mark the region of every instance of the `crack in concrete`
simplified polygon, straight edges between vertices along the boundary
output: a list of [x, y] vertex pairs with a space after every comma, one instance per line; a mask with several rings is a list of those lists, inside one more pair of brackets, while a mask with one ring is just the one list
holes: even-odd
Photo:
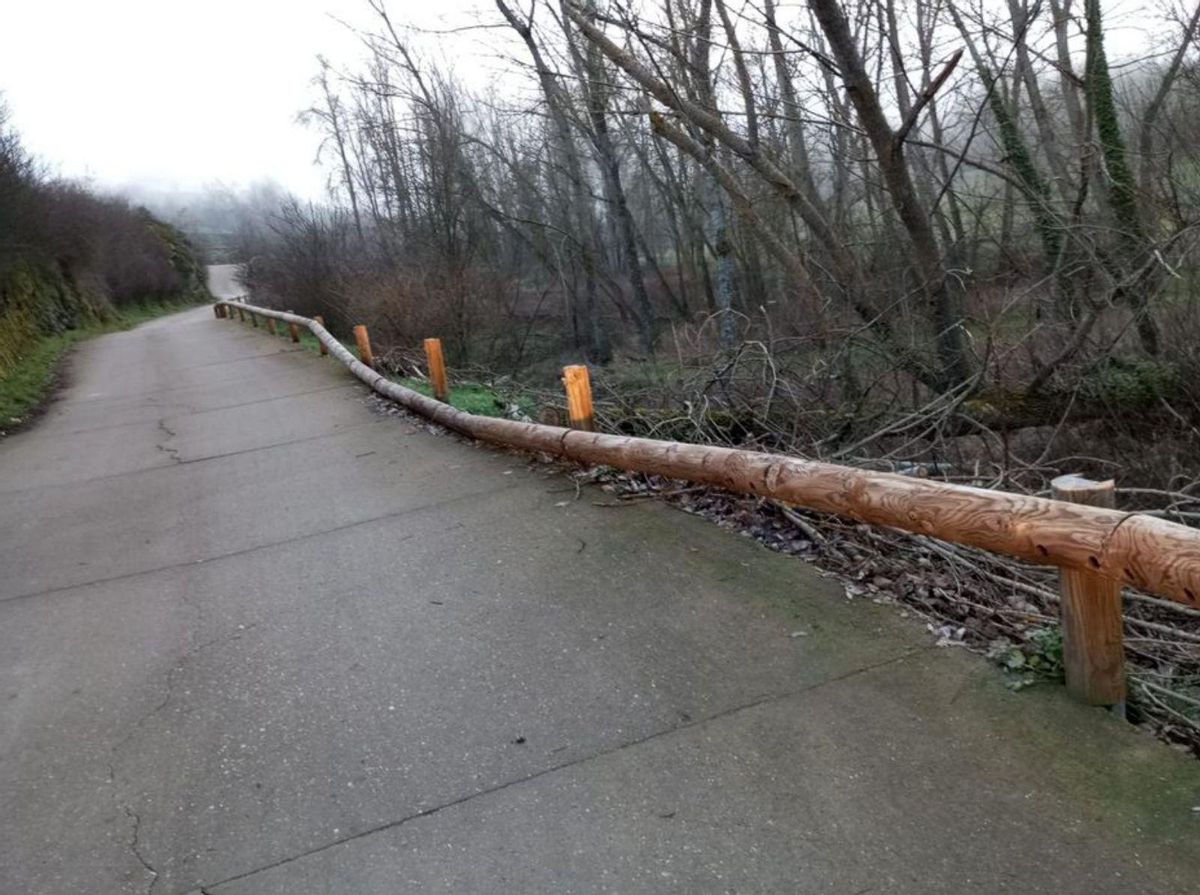
[[114, 804], [128, 818], [132, 821], [131, 839], [127, 842], [127, 847], [144, 869], [152, 875], [147, 890], [147, 895], [152, 892], [159, 878], [159, 871], [152, 865], [148, 861], [141, 851], [140, 830], [141, 822], [140, 815], [132, 809], [130, 805], [121, 799], [118, 792], [119, 785], [117, 781], [115, 753], [118, 747], [128, 741], [132, 734], [121, 740], [120, 744], [114, 745], [110, 751], [110, 758], [107, 764], [108, 770], [108, 782]]
[[[176, 402], [177, 415], [205, 415], [255, 405], [287, 400], [332, 391], [361, 388], [364, 384], [355, 380], [349, 382], [240, 402], [213, 407], [199, 408], [184, 402]], [[21, 433], [35, 438], [40, 435], [47, 438], [65, 438], [123, 428], [142, 426], [152, 421], [149, 418], [62, 431], [45, 432], [39, 427]], [[77, 399], [64, 399], [61, 409], [55, 411], [59, 416], [76, 404], [92, 404], [104, 401], [132, 401], [141, 398], [151, 407], [163, 408], [164, 402], [157, 400], [156, 395], [188, 390], [195, 390], [197, 386], [187, 386], [154, 393], [143, 393], [91, 400]]]
[[150, 883], [147, 889], [147, 895], [151, 895], [158, 881], [160, 874], [140, 852], [140, 816], [127, 805], [124, 808], [124, 812], [133, 822], [132, 840], [129, 845], [131, 851], [141, 864], [151, 875]]
[[[27, 593], [0, 598], [0, 607], [7, 604], [71, 591], [96, 585], [110, 583], [242, 556], [247, 554], [309, 540], [379, 522], [384, 522], [432, 509], [450, 506], [460, 502], [478, 500], [510, 490], [515, 486], [510, 483], [498, 488], [461, 495], [457, 497], [406, 508], [312, 532], [210, 556], [183, 560], [160, 566]], [[396, 541], [398, 543], [416, 536], [411, 534]]]
[[[334, 432], [319, 434], [216, 454], [184, 459], [176, 457], [177, 465], [191, 465], [226, 459], [247, 454], [287, 447], [312, 441], [332, 438], [377, 425], [375, 421], [345, 427]], [[0, 496], [22, 495], [46, 490], [69, 489], [101, 482], [155, 473], [175, 467], [159, 465], [136, 469], [83, 479], [51, 483], [24, 488], [0, 490]], [[159, 450], [164, 451], [173, 450], [156, 445]]]
[[[160, 700], [137, 718], [122, 737], [110, 747], [108, 766], [108, 781], [113, 800], [133, 823], [132, 838], [128, 847], [144, 868], [152, 875], [145, 895], [152, 895], [162, 874], [143, 850], [141, 835], [141, 815], [134, 809], [129, 797], [121, 795], [129, 783], [123, 782], [118, 770], [122, 760], [122, 754], [140, 734], [146, 726], [169, 706], [175, 697], [178, 676], [196, 655], [217, 645], [238, 640], [248, 631], [258, 627], [258, 622], [238, 626], [201, 642], [196, 642], [197, 635], [204, 630], [208, 622], [202, 604], [192, 601], [186, 588], [180, 595], [180, 601], [194, 616], [187, 626], [190, 644], [167, 670], [164, 678], [165, 688]], [[169, 430], [160, 420], [160, 427]]]
[[335, 391], [360, 388], [363, 384], [355, 379], [355, 381], [317, 388], [303, 391], [265, 397], [242, 402], [197, 410], [190, 414], [194, 416], [210, 414], [262, 404], [291, 400], [301, 397]]
[[[198, 382], [149, 391], [132, 392], [113, 394], [90, 398], [78, 396], [66, 398], [62, 403], [64, 407], [88, 405], [92, 406], [123, 401], [135, 401], [142, 400], [148, 403], [156, 403], [161, 396], [202, 389], [206, 387], [238, 387], [246, 384], [244, 378], [231, 378], [227, 381], [211, 382]], [[281, 352], [272, 352], [268, 354], [239, 359], [218, 361], [204, 366], [221, 366], [227, 368], [235, 364], [250, 360], [272, 358], [297, 352], [295, 349]], [[197, 369], [197, 366], [179, 369]], [[252, 404], [258, 401], [272, 399], [256, 399]], [[340, 384], [332, 388], [346, 387]], [[325, 390], [324, 387], [313, 391]]]
[[260, 354], [243, 356], [234, 360], [224, 359], [181, 367], [178, 369], [185, 371], [209, 368], [216, 366], [227, 367], [237, 363], [241, 363], [254, 360], [271, 359], [276, 358], [280, 355], [285, 355], [305, 351], [305, 348], [280, 347], [279, 349]]
[[[132, 428], [143, 427], [155, 420], [151, 418], [146, 418], [63, 431], [58, 431], [48, 427], [42, 427], [29, 430], [23, 434], [31, 436], [29, 440], [36, 440], [43, 439], [49, 441], [58, 440], [126, 428]], [[177, 405], [176, 415], [197, 412], [189, 405], [181, 403]], [[152, 402], [156, 405], [150, 409], [160, 410], [165, 409], [160, 402]]]
[[299, 853], [215, 882], [208, 882], [186, 891], [182, 895], [217, 895], [213, 890], [370, 836], [389, 831], [404, 825], [541, 778], [563, 770], [575, 768], [666, 737], [678, 732], [692, 730], [767, 705], [786, 701], [863, 674], [903, 662], [914, 656], [931, 651], [932, 646], [922, 646], [907, 650], [898, 655], [862, 666], [813, 684], [790, 691], [764, 695], [745, 703], [703, 717], [662, 729], [641, 737], [539, 770], [533, 773], [486, 788], [353, 834], [346, 835]]
[[[183, 462], [179, 456], [179, 449], [168, 447], [163, 442], [156, 442], [155, 447], [160, 451], [168, 454], [177, 464]], [[157, 422], [157, 428], [162, 432], [166, 434], [168, 440], [177, 437], [177, 433], [166, 425], [166, 418], [160, 418]]]
[[[141, 864], [152, 876], [146, 895], [152, 894], [161, 874], [142, 851], [141, 834], [141, 818], [126, 798], [122, 798], [120, 792], [123, 787], [117, 768], [121, 760], [120, 753], [124, 751], [148, 722], [164, 710], [174, 699], [176, 684], [176, 675], [199, 653], [216, 645], [240, 639], [244, 633], [257, 627], [258, 623], [239, 625], [235, 631], [189, 646], [167, 671], [165, 678], [165, 691], [161, 699], [134, 722], [127, 734], [111, 747], [108, 768], [108, 781], [114, 802], [133, 823], [132, 839], [128, 847]], [[185, 596], [181, 596], [181, 600], [196, 616], [193, 629], [200, 629], [205, 622], [203, 609]]]

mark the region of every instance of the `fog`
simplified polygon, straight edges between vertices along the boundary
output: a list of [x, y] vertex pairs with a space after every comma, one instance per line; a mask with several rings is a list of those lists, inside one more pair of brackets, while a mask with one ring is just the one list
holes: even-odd
[[[355, 69], [365, 54], [355, 28], [378, 29], [379, 23], [367, 0], [211, 0], [204, 4], [165, 3], [160, 0], [67, 0], [55, 4], [7, 2], [0, 19], [0, 92], [26, 147], [54, 173], [85, 180], [100, 189], [117, 190], [159, 208], [196, 202], [214, 186], [236, 191], [268, 181], [305, 199], [324, 196], [328, 172], [314, 163], [320, 138], [296, 119], [312, 101], [319, 53], [339, 68]], [[500, 22], [491, 0], [441, 0], [437, 4], [392, 0], [386, 6], [395, 21], [422, 54], [449, 63], [459, 81], [480, 89], [506, 77], [508, 34], [471, 26]], [[1108, 40], [1115, 57], [1142, 49], [1149, 40], [1138, 4], [1111, 3]]]
[[[192, 192], [216, 183], [236, 188], [269, 178], [303, 197], [316, 198], [324, 192], [325, 174], [313, 164], [318, 139], [295, 121], [297, 114], [310, 103], [318, 53], [340, 64], [352, 64], [362, 53], [352, 27], [372, 26], [376, 20], [366, 0], [214, 0], [201, 4], [164, 3], [159, 0], [68, 0], [51, 4], [6, 1], [0, 14], [0, 90], [26, 146], [57, 174], [87, 179], [100, 188], [137, 187], [141, 193]], [[476, 0], [448, 0], [432, 5], [393, 1], [388, 5], [393, 17], [432, 29], [456, 28], [475, 20]]]

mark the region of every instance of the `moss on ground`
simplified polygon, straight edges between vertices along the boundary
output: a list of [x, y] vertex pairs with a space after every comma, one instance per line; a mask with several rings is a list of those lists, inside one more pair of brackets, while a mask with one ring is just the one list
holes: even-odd
[[85, 339], [101, 334], [128, 329], [153, 318], [195, 306], [197, 301], [176, 301], [152, 302], [123, 309], [120, 314], [103, 319], [94, 318], [74, 328], [39, 337], [23, 330], [23, 347], [6, 356], [4, 365], [0, 370], [0, 435], [10, 434], [31, 420], [52, 392], [60, 377], [64, 357], [72, 346]]

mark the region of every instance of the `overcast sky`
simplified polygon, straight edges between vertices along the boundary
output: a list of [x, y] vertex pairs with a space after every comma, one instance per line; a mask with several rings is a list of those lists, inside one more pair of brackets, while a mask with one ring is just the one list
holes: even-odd
[[[312, 164], [317, 138], [295, 122], [296, 114], [310, 102], [318, 52], [343, 65], [361, 56], [356, 38], [334, 18], [362, 26], [373, 19], [365, 0], [90, 0], [0, 0], [0, 87], [27, 148], [66, 176], [87, 176], [104, 188], [134, 183], [155, 187], [188, 189], [218, 181], [237, 186], [270, 176], [292, 190], [315, 198], [323, 189], [323, 176]], [[479, 0], [389, 0], [393, 19], [413, 19], [428, 27], [461, 25], [472, 18]]]
[[[317, 199], [323, 192], [324, 175], [312, 164], [318, 138], [295, 122], [297, 113], [310, 103], [318, 52], [351, 69], [362, 55], [357, 37], [338, 20], [362, 27], [375, 24], [367, 0], [117, 0], [0, 0], [0, 86], [27, 147], [63, 176], [88, 177], [101, 188], [135, 184], [162, 189], [192, 189], [216, 182], [238, 187], [269, 176], [298, 194]], [[491, 0], [388, 0], [392, 19], [443, 29], [499, 19]], [[458, 76], [475, 87], [493, 81], [501, 63], [485, 46], [507, 38], [496, 31], [482, 31], [442, 40]], [[1157, 0], [1119, 0], [1109, 3], [1110, 48], [1117, 57], [1147, 43], [1147, 30], [1161, 29], [1161, 19], [1145, 14]], [[436, 40], [425, 37], [427, 52]]]

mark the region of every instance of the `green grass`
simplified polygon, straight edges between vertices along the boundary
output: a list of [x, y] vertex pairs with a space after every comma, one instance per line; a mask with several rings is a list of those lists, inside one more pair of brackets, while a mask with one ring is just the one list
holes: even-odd
[[[457, 409], [473, 414], [506, 418], [508, 408], [515, 403], [524, 414], [532, 417], [536, 409], [532, 400], [521, 396], [511, 398], [501, 395], [491, 387], [482, 384], [468, 382], [451, 386], [449, 403]], [[432, 398], [432, 386], [425, 380], [408, 377], [396, 380], [402, 385]]]
[[[299, 334], [300, 340], [299, 347], [315, 354], [320, 354], [320, 342], [310, 331], [303, 327], [299, 327]], [[290, 334], [288, 326], [286, 323], [277, 322], [277, 331], [276, 335], [290, 342]]]
[[207, 297], [199, 301], [191, 300], [179, 300], [159, 302], [150, 302], [121, 309], [117, 319], [107, 324], [102, 325], [103, 328], [91, 334], [97, 334], [101, 332], [124, 331], [156, 318], [192, 308], [210, 301]]
[[0, 377], [0, 434], [27, 421], [48, 396], [58, 376], [62, 360], [70, 348], [78, 342], [96, 335], [129, 329], [148, 320], [195, 306], [195, 302], [178, 302], [152, 303], [123, 309], [118, 316], [108, 321], [94, 323], [58, 334], [39, 338], [6, 376]]
[[[450, 404], [457, 409], [474, 414], [504, 418], [508, 417], [508, 408], [515, 403], [523, 414], [533, 417], [536, 413], [536, 404], [531, 398], [521, 395], [502, 394], [490, 386], [473, 382], [462, 382], [451, 387]], [[432, 387], [428, 381], [411, 377], [395, 379], [399, 384], [432, 398]], [[319, 342], [313, 334], [305, 328], [300, 327], [300, 347], [319, 354]], [[290, 341], [290, 333], [287, 323], [277, 320], [275, 337]], [[270, 335], [264, 320], [260, 320], [259, 328], [265, 335]], [[356, 355], [353, 346], [346, 346]], [[248, 319], [245, 325], [250, 326]]]
[[[320, 354], [320, 342], [305, 326], [298, 327], [300, 340], [299, 347], [315, 354]], [[290, 343], [291, 339], [289, 325], [283, 321], [276, 320], [276, 331], [274, 335]], [[258, 329], [267, 335], [271, 334], [266, 324], [266, 319], [260, 316]], [[231, 309], [230, 313], [234, 315], [232, 321], [240, 323], [236, 316], [236, 310]], [[248, 316], [244, 326], [252, 327]]]

